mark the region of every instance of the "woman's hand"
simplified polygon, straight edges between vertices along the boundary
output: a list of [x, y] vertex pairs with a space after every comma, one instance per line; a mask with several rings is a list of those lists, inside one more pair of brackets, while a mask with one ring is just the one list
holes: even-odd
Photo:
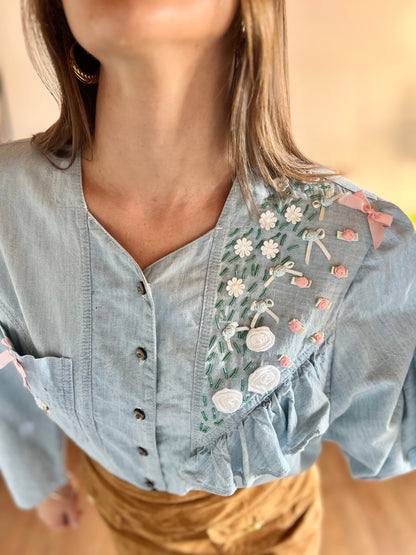
[[76, 481], [72, 474], [73, 473], [69, 473], [70, 477], [70, 481], [55, 492], [34, 508], [40, 520], [49, 527], [53, 529], [78, 528], [82, 512], [79, 507], [78, 498], [78, 489]]

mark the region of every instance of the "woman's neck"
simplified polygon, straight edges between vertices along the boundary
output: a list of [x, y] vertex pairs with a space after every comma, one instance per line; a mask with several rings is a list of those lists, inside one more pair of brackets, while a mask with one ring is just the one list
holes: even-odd
[[150, 52], [140, 60], [115, 62], [114, 67], [102, 65], [96, 103], [96, 120], [92, 161], [85, 160], [91, 153], [83, 152], [83, 180], [93, 183], [107, 193], [125, 197], [164, 198], [166, 203], [182, 202], [183, 198], [198, 189], [217, 188], [219, 183], [227, 183], [232, 177], [228, 154], [229, 131], [228, 126], [230, 73], [231, 69], [230, 46], [225, 39], [214, 48], [204, 51], [200, 44], [191, 50], [187, 44], [186, 53], [180, 51], [180, 47], [157, 48], [157, 53]]

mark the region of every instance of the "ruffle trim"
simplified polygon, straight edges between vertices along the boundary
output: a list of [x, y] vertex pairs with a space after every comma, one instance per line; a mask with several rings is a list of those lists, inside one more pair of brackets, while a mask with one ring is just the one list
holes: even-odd
[[231, 495], [239, 488], [266, 482], [288, 476], [291, 470], [290, 462], [296, 454], [304, 449], [313, 438], [323, 435], [328, 427], [330, 407], [329, 399], [322, 390], [322, 385], [316, 369], [311, 360], [307, 360], [299, 369], [240, 421], [235, 428], [219, 437], [215, 444], [197, 449], [193, 455], [179, 467], [178, 474], [193, 489], [199, 489], [220, 495]]

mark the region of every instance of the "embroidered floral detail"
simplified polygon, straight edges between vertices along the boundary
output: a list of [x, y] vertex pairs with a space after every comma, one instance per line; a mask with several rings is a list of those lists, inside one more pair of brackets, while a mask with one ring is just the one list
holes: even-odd
[[246, 339], [246, 344], [248, 349], [255, 352], [263, 352], [268, 350], [274, 345], [275, 341], [275, 336], [272, 332], [268, 326], [262, 326], [258, 328], [252, 328], [248, 333]]
[[306, 252], [305, 261], [306, 264], [309, 264], [311, 249], [314, 242], [319, 246], [324, 254], [328, 260], [332, 257], [321, 241], [325, 236], [325, 230], [322, 228], [315, 230], [305, 230], [302, 235], [302, 239], [308, 241], [308, 244]]
[[358, 241], [358, 234], [353, 231], [354, 230], [348, 229], [343, 230], [345, 231], [337, 231], [337, 238], [343, 240], [350, 242], [353, 241]]
[[250, 308], [252, 311], [256, 311], [250, 326], [253, 329], [257, 321], [261, 313], [267, 313], [275, 319], [278, 324], [279, 322], [279, 318], [274, 312], [269, 309], [274, 306], [274, 301], [269, 298], [268, 299], [253, 301]]
[[316, 303], [316, 305], [318, 308], [323, 310], [328, 308], [332, 305], [332, 301], [326, 298], [319, 297]]
[[274, 258], [279, 251], [279, 249], [278, 244], [271, 239], [270, 240], [266, 240], [261, 247], [261, 251], [264, 256], [268, 259]]
[[223, 337], [226, 339], [227, 345], [229, 350], [233, 352], [233, 347], [232, 347], [230, 339], [234, 336], [237, 331], [242, 331], [249, 330], [249, 327], [245, 326], [238, 326], [238, 322], [230, 322], [224, 329], [222, 332]]
[[257, 368], [249, 377], [248, 384], [248, 391], [259, 393], [264, 393], [272, 389], [277, 386], [280, 380], [280, 371], [275, 366], [271, 365], [268, 365]]
[[310, 341], [314, 343], [320, 344], [323, 342], [324, 338], [324, 333], [322, 332], [317, 332], [310, 337]]
[[225, 413], [232, 413], [238, 410], [242, 404], [243, 397], [241, 391], [225, 388], [215, 393], [212, 397], [212, 399], [218, 411]]
[[299, 335], [303, 333], [304, 332], [304, 328], [301, 323], [298, 319], [292, 319], [289, 323], [289, 329], [294, 332], [298, 333]]
[[235, 246], [234, 244], [234, 248], [236, 255], [238, 255], [242, 258], [245, 256], [249, 256], [252, 250], [253, 250], [252, 241], [244, 237], [237, 240]]
[[336, 266], [332, 266], [331, 269], [331, 274], [335, 275], [336, 277], [340, 279], [348, 276], [348, 271], [343, 265], [340, 265]]
[[295, 224], [300, 221], [303, 216], [301, 209], [301, 208], [295, 205], [290, 205], [286, 211], [285, 216], [286, 221], [290, 222], [294, 224]]
[[282, 367], [288, 367], [292, 366], [293, 363], [289, 356], [285, 355], [281, 355], [279, 358], [280, 364]]
[[312, 281], [308, 279], [304, 276], [300, 277], [294, 278], [291, 279], [291, 284], [296, 285], [301, 288], [309, 288], [312, 282]]
[[[269, 269], [269, 273], [271, 277], [263, 284], [265, 288], [276, 278], [284, 275], [288, 273], [299, 276], [303, 276], [302, 272], [292, 270], [294, 263], [293, 261], [288, 261], [283, 264], [279, 264], [274, 267]], [[292, 281], [293, 283], [293, 278]]]
[[226, 291], [227, 289], [229, 295], [232, 296], [237, 297], [241, 295], [244, 291], [245, 286], [242, 279], [240, 278], [233, 277], [232, 279], [227, 282], [227, 284]]
[[261, 214], [259, 221], [261, 228], [268, 230], [275, 227], [276, 221], [277, 221], [277, 217], [275, 215], [273, 211], [267, 210], [266, 212]]

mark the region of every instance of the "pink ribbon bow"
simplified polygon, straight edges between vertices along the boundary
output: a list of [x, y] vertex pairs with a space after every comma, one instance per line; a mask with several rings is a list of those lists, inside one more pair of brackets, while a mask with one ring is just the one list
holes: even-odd
[[13, 362], [17, 369], [23, 380], [23, 384], [26, 388], [30, 389], [27, 380], [25, 372], [21, 364], [12, 354], [10, 350], [11, 348], [10, 342], [5, 337], [1, 341], [2, 344], [6, 345], [9, 349], [0, 353], [0, 369], [4, 368], [8, 363]]
[[375, 211], [371, 206], [367, 198], [362, 190], [360, 190], [352, 194], [348, 193], [338, 199], [338, 203], [351, 208], [356, 209], [368, 214], [368, 219], [369, 227], [372, 237], [375, 250], [379, 247], [383, 240], [385, 235], [385, 231], [383, 226], [390, 226], [393, 220], [393, 216], [380, 212]]

